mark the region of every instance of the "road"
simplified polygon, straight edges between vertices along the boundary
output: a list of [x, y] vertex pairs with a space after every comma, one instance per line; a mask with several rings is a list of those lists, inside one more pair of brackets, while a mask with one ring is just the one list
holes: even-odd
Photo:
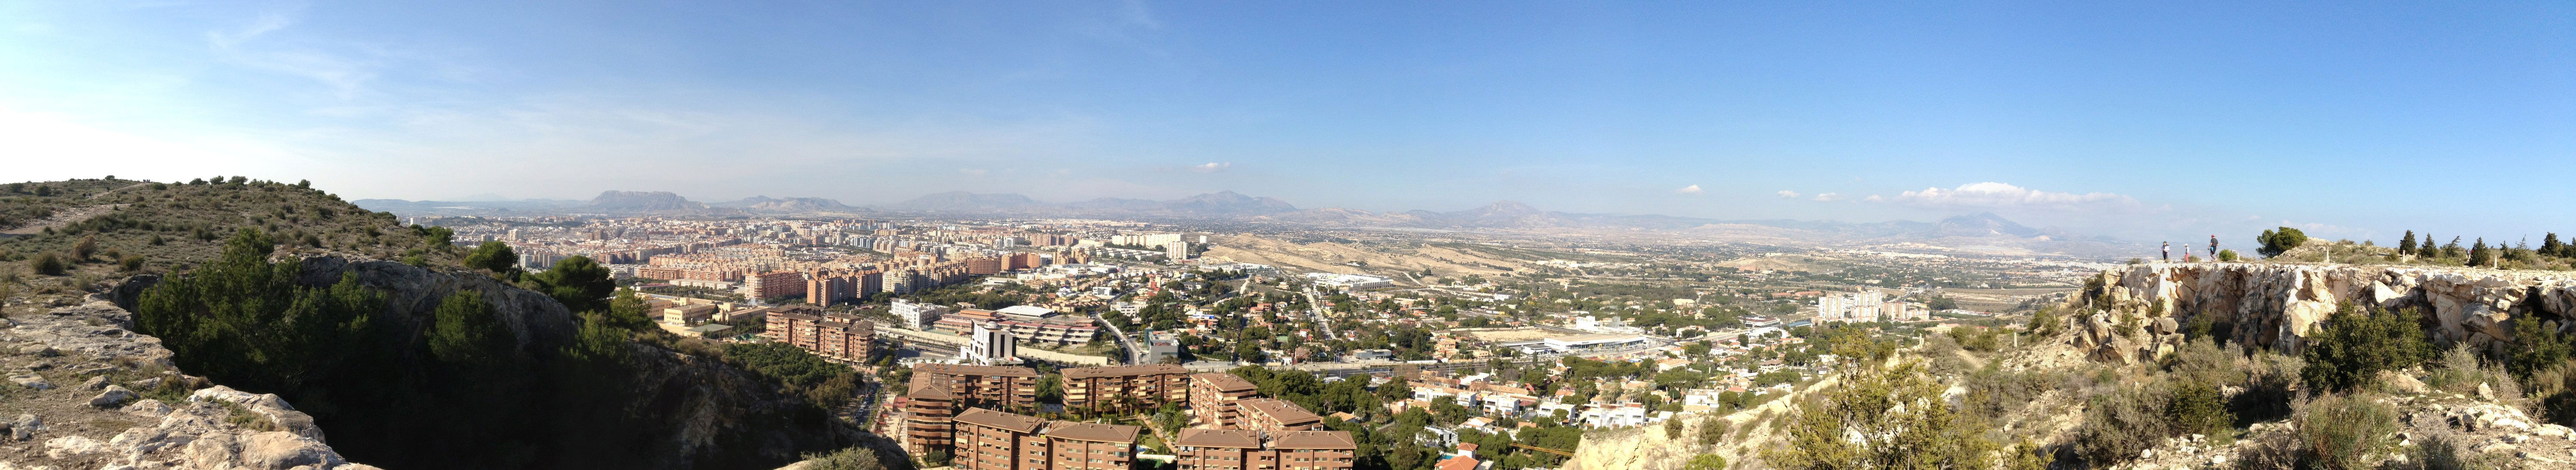
[[1310, 314], [1318, 323], [1321, 328], [1327, 335], [1329, 339], [1338, 340], [1344, 340], [1339, 335], [1338, 330], [1332, 327], [1330, 319], [1325, 315], [1322, 304], [1316, 292], [1310, 286], [1303, 290], [1303, 294], [1308, 301]]
[[1144, 351], [1138, 347], [1131, 337], [1118, 327], [1115, 322], [1099, 321], [1099, 323], [1111, 330], [1114, 336], [1126, 351], [1124, 362], [1128, 364], [1142, 364]]

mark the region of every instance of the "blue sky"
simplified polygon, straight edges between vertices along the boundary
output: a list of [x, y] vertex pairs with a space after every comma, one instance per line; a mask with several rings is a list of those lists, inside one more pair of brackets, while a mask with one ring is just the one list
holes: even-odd
[[1808, 4], [1501, 2], [143, 2], [38, 0], [0, 3], [0, 147], [10, 180], [114, 175], [174, 180], [229, 174], [313, 182], [352, 198], [446, 199], [486, 194], [581, 199], [605, 189], [674, 191], [704, 201], [759, 195], [835, 197], [854, 204], [887, 203], [934, 191], [1017, 192], [1057, 202], [1098, 197], [1168, 198], [1227, 189], [1318, 207], [1456, 210], [1508, 198], [1555, 210], [1750, 218], [1924, 220], [1989, 209], [2028, 224], [2145, 239], [2240, 233], [2288, 222], [2327, 236], [2390, 239], [2405, 228], [2500, 238], [2576, 229], [2575, 194], [2560, 182], [2576, 172], [2576, 3], [2102, 2]]

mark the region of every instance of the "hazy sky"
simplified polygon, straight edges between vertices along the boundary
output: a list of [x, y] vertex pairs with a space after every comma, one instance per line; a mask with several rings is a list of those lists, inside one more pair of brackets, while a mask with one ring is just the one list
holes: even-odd
[[2576, 230], [2576, 114], [2576, 2], [1893, 2], [1878, 5], [1556, 2], [883, 2], [148, 2], [18, 0], [0, 5], [0, 180], [115, 176], [172, 180], [231, 174], [314, 183], [352, 198], [451, 199], [488, 192], [513, 197], [586, 198], [604, 189], [665, 190], [708, 201], [758, 195], [834, 197], [853, 204], [888, 203], [935, 191], [1017, 192], [1053, 202], [1101, 197], [1169, 198], [1228, 189], [1314, 207], [1457, 210], [1509, 198], [1553, 210], [1753, 218], [1924, 220], [1989, 209], [2025, 223], [2145, 239], [2222, 233], [2236, 242], [2265, 224], [2313, 225], [2319, 235], [2390, 240], [2403, 228], [2497, 238]]

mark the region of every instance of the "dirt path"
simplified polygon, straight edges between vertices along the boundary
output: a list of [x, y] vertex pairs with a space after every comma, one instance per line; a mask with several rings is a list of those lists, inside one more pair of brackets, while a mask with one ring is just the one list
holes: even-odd
[[56, 210], [51, 216], [8, 229], [0, 230], [0, 235], [16, 236], [40, 233], [47, 228], [57, 228], [111, 212], [111, 211], [126, 204], [109, 204], [107, 205], [82, 206]]
[[105, 195], [112, 194], [121, 191], [134, 188], [146, 186], [152, 183], [144, 182], [146, 183], [137, 183], [116, 188], [87, 196], [89, 198], [95, 199]]

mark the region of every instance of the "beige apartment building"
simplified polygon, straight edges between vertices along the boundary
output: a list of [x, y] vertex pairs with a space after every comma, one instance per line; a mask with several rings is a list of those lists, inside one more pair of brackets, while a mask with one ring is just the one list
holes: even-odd
[[1176, 463], [1179, 470], [1337, 470], [1350, 468], [1355, 457], [1356, 443], [1346, 431], [1262, 431], [1242, 429], [1191, 429], [1182, 429], [1171, 445], [1177, 457]]
[[1184, 404], [1188, 402], [1191, 387], [1188, 372], [1180, 366], [1169, 364], [1139, 365], [1073, 368], [1063, 370], [1064, 390], [1063, 403], [1068, 410], [1084, 410], [1094, 413], [1124, 413], [1158, 408], [1167, 403]]
[[960, 470], [1125, 470], [1132, 464], [1134, 445], [1142, 428], [1132, 426], [1055, 421], [979, 408], [969, 408], [955, 417], [956, 451], [949, 465]]
[[1257, 397], [1257, 386], [1249, 381], [1228, 373], [1203, 373], [1190, 376], [1189, 402], [1195, 416], [1194, 421], [1198, 426], [1214, 429], [1236, 429], [1242, 427], [1239, 406], [1240, 401]]

